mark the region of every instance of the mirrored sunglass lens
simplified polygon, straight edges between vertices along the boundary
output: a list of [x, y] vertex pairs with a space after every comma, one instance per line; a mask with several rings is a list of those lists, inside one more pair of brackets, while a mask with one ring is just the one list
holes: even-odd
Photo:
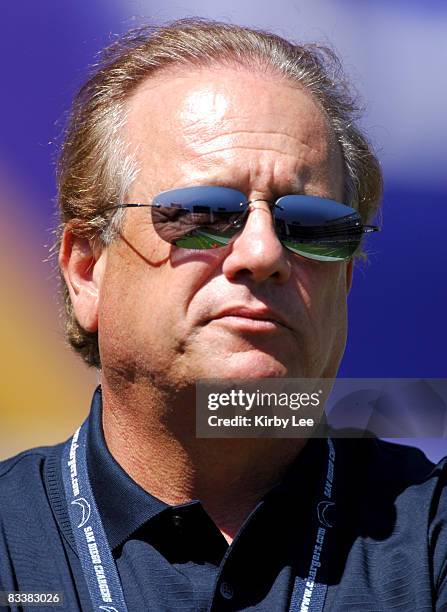
[[312, 196], [291, 195], [280, 198], [275, 209], [275, 224], [277, 233], [282, 244], [294, 252], [311, 259], [322, 261], [333, 261], [349, 259], [354, 253], [361, 242], [363, 230], [360, 215], [355, 209], [334, 201]]
[[210, 249], [225, 246], [240, 230], [245, 209], [241, 205], [246, 199], [243, 193], [233, 189], [215, 186], [204, 186], [179, 189], [164, 192], [155, 197], [153, 202], [156, 206], [152, 207], [152, 221], [155, 230], [162, 239], [176, 246], [191, 249]]
[[326, 244], [305, 242], [301, 241], [296, 241], [281, 240], [282, 244], [294, 252], [310, 259], [314, 259], [320, 261], [340, 261], [348, 259], [354, 254], [359, 245], [360, 241], [353, 242], [343, 245], [331, 243]]

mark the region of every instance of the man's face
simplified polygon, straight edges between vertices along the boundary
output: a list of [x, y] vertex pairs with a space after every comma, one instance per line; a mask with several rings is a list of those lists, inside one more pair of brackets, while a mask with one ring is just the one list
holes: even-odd
[[[159, 239], [151, 224], [149, 208], [127, 209], [123, 234], [103, 254], [98, 307], [100, 351], [104, 374], [115, 369], [131, 380], [149, 377], [169, 385], [191, 383], [202, 377], [318, 377], [335, 375], [344, 349], [346, 334], [346, 297], [350, 282], [351, 264], [311, 261], [286, 250], [277, 239], [267, 201], [255, 202], [243, 232], [227, 247], [213, 251], [182, 250]], [[182, 186], [218, 185], [239, 189], [250, 199], [273, 200], [285, 194], [304, 193], [342, 201], [343, 167], [339, 151], [325, 117], [307, 93], [280, 79], [229, 68], [211, 68], [189, 72], [173, 72], [148, 80], [131, 99], [125, 136], [141, 168], [127, 201], [150, 203], [157, 193]]]

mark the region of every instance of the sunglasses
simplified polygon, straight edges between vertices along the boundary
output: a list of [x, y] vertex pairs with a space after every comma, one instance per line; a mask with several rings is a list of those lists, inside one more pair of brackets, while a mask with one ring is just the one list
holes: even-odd
[[[135, 207], [147, 207], [151, 209], [152, 224], [157, 234], [165, 241], [177, 247], [196, 250], [216, 249], [227, 246], [243, 228], [250, 212], [249, 204], [260, 200], [247, 200], [243, 193], [235, 189], [218, 186], [198, 186], [181, 188], [162, 192], [154, 197], [152, 204], [130, 203], [113, 206], [108, 209]], [[293, 252], [310, 259], [321, 261], [342, 261], [351, 258], [359, 246], [364, 233], [380, 231], [378, 226], [364, 225], [357, 210], [339, 202], [315, 196], [301, 195], [285, 195], [273, 202], [269, 202], [272, 206], [272, 215], [277, 236], [284, 247]]]

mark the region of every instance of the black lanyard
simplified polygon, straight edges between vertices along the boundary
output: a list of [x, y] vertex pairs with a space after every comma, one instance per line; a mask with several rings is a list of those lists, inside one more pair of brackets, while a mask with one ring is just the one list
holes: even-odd
[[[94, 610], [103, 610], [107, 612], [128, 612], [119, 576], [97, 507], [88, 476], [86, 450], [88, 418], [64, 446], [62, 457], [62, 473], [69, 518], [82, 568]], [[308, 573], [306, 579], [296, 576], [289, 612], [319, 612], [323, 610], [328, 585], [317, 581], [322, 567], [327, 558], [327, 540], [333, 528], [326, 515], [328, 507], [334, 505], [334, 483], [335, 449], [332, 440], [328, 438], [328, 457], [327, 468], [320, 499], [315, 508], [318, 522]]]

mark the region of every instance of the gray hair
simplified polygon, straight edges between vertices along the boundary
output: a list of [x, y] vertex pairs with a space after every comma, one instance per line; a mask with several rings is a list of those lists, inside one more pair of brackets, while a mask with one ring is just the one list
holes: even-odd
[[[176, 66], [205, 67], [215, 65], [241, 66], [253, 70], [263, 70], [297, 84], [307, 91], [326, 114], [340, 148], [344, 164], [344, 202], [358, 209], [364, 222], [368, 222], [378, 209], [382, 193], [382, 178], [379, 164], [368, 141], [356, 125], [359, 115], [359, 109], [345, 77], [339, 60], [331, 49], [317, 44], [294, 44], [272, 33], [234, 25], [196, 18], [179, 20], [161, 27], [145, 26], [131, 30], [104, 50], [94, 72], [75, 97], [58, 164], [58, 199], [61, 221], [58, 234], [58, 247], [66, 224], [70, 224], [76, 234], [107, 245], [114, 239], [121, 227], [124, 211], [119, 209], [112, 217], [105, 211], [112, 205], [123, 201], [138, 172], [137, 164], [121, 134], [126, 121], [127, 102], [140, 83], [163, 70]], [[69, 342], [89, 366], [101, 367], [97, 334], [85, 331], [76, 320], [66, 286], [63, 282], [67, 334]]]

